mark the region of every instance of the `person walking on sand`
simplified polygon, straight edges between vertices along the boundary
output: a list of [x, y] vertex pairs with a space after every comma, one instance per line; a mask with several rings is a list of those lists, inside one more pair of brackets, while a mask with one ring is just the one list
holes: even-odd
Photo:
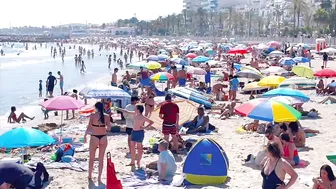
[[180, 87], [182, 87], [186, 86], [186, 72], [185, 67], [186, 66], [182, 65], [182, 69], [178, 71], [178, 83]]
[[57, 81], [56, 77], [52, 75], [52, 72], [47, 73], [49, 74], [48, 78], [47, 79], [47, 90], [51, 98], [52, 96], [53, 98], [53, 93], [54, 87], [57, 83]]
[[63, 76], [59, 70], [57, 73], [60, 77], [58, 78], [59, 80], [60, 89], [61, 91], [61, 95], [65, 94], [63, 92], [64, 79]]
[[107, 138], [107, 134], [111, 129], [110, 115], [104, 114], [104, 106], [102, 102], [97, 102], [95, 105], [96, 111], [97, 109], [96, 113], [91, 114], [90, 117], [88, 126], [84, 136], [84, 143], [86, 143], [86, 137], [89, 133], [91, 136], [89, 146], [89, 162], [88, 179], [92, 178], [93, 167], [95, 159], [95, 156], [97, 148], [99, 149], [99, 156], [98, 161], [99, 159], [98, 170], [98, 181], [101, 182], [101, 177], [104, 165], [105, 151], [108, 143]]
[[173, 102], [172, 103], [172, 98], [170, 94], [167, 94], [165, 98], [165, 102], [161, 105], [159, 113], [159, 116], [162, 120], [163, 118], [162, 132], [166, 141], [170, 141], [169, 136], [171, 135], [173, 142], [172, 152], [177, 154], [178, 148], [178, 142], [176, 134], [177, 134], [177, 130], [179, 126], [179, 109], [178, 105]]
[[[130, 114], [125, 114], [126, 122], [126, 132], [128, 136], [128, 140], [129, 154], [131, 154], [131, 134], [133, 130], [134, 120], [134, 115]], [[136, 105], [139, 100], [139, 98], [134, 96], [132, 97], [131, 98], [131, 104], [128, 104], [125, 108], [125, 110], [132, 112], [135, 112], [136, 108]]]
[[117, 68], [115, 68], [113, 73], [112, 76], [111, 86], [113, 86], [117, 87], [117, 80], [118, 82], [117, 78], [117, 74], [119, 69]]
[[[143, 153], [143, 147], [142, 143], [144, 139], [144, 129], [150, 127], [151, 127], [154, 122], [143, 115], [144, 109], [145, 108], [141, 105], [136, 105], [136, 109], [135, 112], [133, 112], [118, 108], [116, 109], [126, 114], [133, 114], [134, 116], [133, 130], [131, 134], [131, 160], [130, 164], [127, 165], [129, 166], [133, 166], [135, 165], [136, 157], [137, 154], [137, 167], [140, 168], [140, 163]], [[148, 126], [144, 126], [146, 122], [148, 122]], [[136, 154], [136, 150], [137, 148], [137, 152]]]
[[328, 56], [328, 55], [325, 51], [323, 54], [323, 64], [324, 68], [327, 68]]

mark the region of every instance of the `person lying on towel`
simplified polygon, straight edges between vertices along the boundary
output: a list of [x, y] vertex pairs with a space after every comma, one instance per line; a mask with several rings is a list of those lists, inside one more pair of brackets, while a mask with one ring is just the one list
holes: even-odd
[[205, 114], [205, 111], [203, 107], [199, 107], [198, 110], [198, 116], [195, 117], [193, 121], [186, 123], [183, 127], [189, 128], [188, 129], [187, 134], [204, 133], [208, 132], [209, 128], [209, 116]]

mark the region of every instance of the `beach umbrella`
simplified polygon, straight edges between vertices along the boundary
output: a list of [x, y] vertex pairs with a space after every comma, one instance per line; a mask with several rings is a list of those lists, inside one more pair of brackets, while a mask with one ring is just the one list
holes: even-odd
[[297, 47], [301, 46], [302, 47], [305, 49], [310, 49], [310, 46], [308, 44], [300, 43], [299, 43], [295, 46]]
[[269, 88], [268, 87], [260, 86], [259, 87], [258, 82], [250, 82], [252, 83], [248, 83], [247, 86], [246, 84], [242, 90], [245, 91], [255, 91], [265, 89]]
[[276, 50], [277, 51], [272, 51], [272, 52], [268, 54], [268, 56], [273, 57], [282, 56], [283, 54], [283, 52]]
[[288, 71], [281, 67], [277, 66], [270, 66], [270, 67], [264, 70], [262, 70], [262, 73], [269, 74], [280, 74], [288, 72]]
[[292, 97], [304, 102], [308, 102], [310, 99], [309, 97], [304, 94], [300, 91], [286, 88], [278, 88], [269, 91], [261, 95], [261, 97], [265, 97], [269, 98], [279, 96], [287, 96]]
[[328, 84], [328, 87], [336, 87], [336, 82], [331, 82], [333, 83]]
[[142, 68], [146, 68], [146, 64], [148, 63], [145, 62], [138, 62], [134, 63], [131, 63], [126, 66], [126, 68], [131, 69], [136, 69], [140, 70]]
[[146, 68], [150, 70], [153, 70], [161, 68], [161, 64], [157, 62], [150, 62], [146, 64]]
[[261, 43], [257, 45], [256, 48], [261, 50], [263, 49], [267, 49], [270, 47], [268, 45]]
[[327, 53], [336, 53], [336, 49], [334, 48], [327, 48], [320, 51], [322, 53], [326, 52]]
[[304, 102], [298, 99], [292, 97], [286, 96], [278, 96], [270, 98], [272, 100], [278, 101], [289, 105], [294, 105], [303, 104]]
[[283, 57], [285, 58], [281, 58], [279, 61], [279, 63], [287, 66], [291, 66], [297, 63], [293, 60], [294, 59], [287, 57]]
[[236, 70], [240, 71], [242, 67], [242, 65], [238, 63], [232, 63], [235, 65], [233, 65]]
[[323, 70], [316, 71], [314, 74], [315, 77], [326, 77], [324, 78], [331, 77], [336, 77], [336, 71], [335, 71], [331, 69], [321, 69]]
[[162, 55], [168, 55], [169, 54], [165, 49], [161, 49], [157, 51], [157, 54]]
[[171, 61], [178, 64], [185, 65], [189, 65], [189, 63], [185, 60], [181, 58], [171, 58], [170, 61]]
[[292, 69], [292, 72], [298, 76], [303, 77], [309, 78], [313, 78], [314, 77], [314, 73], [312, 69], [306, 66], [300, 65], [296, 66], [295, 65]]
[[164, 54], [160, 54], [159, 56], [158, 54], [158, 62], [163, 62], [168, 61], [166, 60], [170, 57], [169, 56]]
[[263, 86], [272, 87], [276, 87], [286, 79], [285, 77], [279, 76], [269, 76], [262, 78], [258, 83], [258, 85]]
[[197, 75], [206, 75], [207, 72], [203, 69], [198, 67], [190, 67], [192, 66], [188, 67], [187, 72], [187, 73]]
[[147, 57], [147, 60], [150, 61], [159, 61], [159, 57], [156, 55], [151, 55]]
[[76, 110], [86, 106], [81, 102], [72, 97], [68, 96], [56, 96], [58, 97], [54, 97], [42, 103], [41, 106], [48, 110]]
[[105, 99], [111, 98], [111, 99], [115, 100], [119, 100], [130, 99], [131, 97], [127, 92], [122, 89], [118, 87], [111, 86], [102, 84], [92, 84], [94, 85], [89, 85], [82, 90], [79, 94], [84, 96], [86, 98]]
[[273, 47], [280, 47], [281, 45], [281, 43], [277, 41], [271, 41], [266, 44]]
[[171, 74], [166, 72], [159, 72], [155, 74], [151, 76], [150, 75], [150, 79], [154, 81], [163, 81], [174, 80], [175, 77]]
[[226, 53], [231, 54], [247, 54], [248, 53], [247, 49], [240, 49], [235, 48], [231, 49]]
[[51, 137], [43, 132], [39, 130], [31, 128], [19, 127], [21, 128], [15, 128], [6, 132], [0, 136], [0, 148], [17, 148], [36, 147], [40, 146], [49, 145], [55, 143], [55, 140]]
[[239, 72], [236, 74], [238, 77], [246, 78], [255, 79], [259, 79], [263, 77], [262, 75], [251, 70], [243, 70]]
[[189, 53], [185, 56], [188, 58], [192, 59], [197, 57], [197, 54], [193, 53]]
[[316, 84], [314, 80], [313, 82], [313, 80], [302, 77], [293, 77], [286, 79], [286, 80], [281, 83], [280, 83], [278, 87], [281, 88], [292, 86], [307, 87], [314, 87]]
[[207, 63], [211, 66], [215, 66], [219, 64], [220, 62], [221, 61], [213, 60], [209, 60], [209, 61], [202, 63], [201, 64], [201, 65], [205, 65]]
[[254, 99], [247, 102], [235, 108], [235, 111], [240, 114], [244, 116], [246, 116], [252, 119], [271, 122], [294, 122], [301, 118], [301, 113], [299, 112], [291, 106], [281, 102], [270, 99], [260, 98], [256, 99]]
[[200, 63], [205, 62], [210, 60], [210, 58], [209, 57], [201, 56], [197, 56], [196, 58], [192, 59], [192, 62]]
[[298, 62], [305, 63], [309, 62], [309, 59], [304, 57], [297, 57], [293, 58], [294, 61], [300, 63]]
[[250, 70], [255, 72], [256, 73], [261, 74], [261, 72], [255, 68], [254, 68], [250, 66], [242, 66], [240, 69], [241, 71], [246, 70]]

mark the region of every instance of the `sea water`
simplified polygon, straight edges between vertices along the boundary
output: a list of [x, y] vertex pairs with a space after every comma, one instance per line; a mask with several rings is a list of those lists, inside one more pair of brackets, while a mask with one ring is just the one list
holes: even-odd
[[[17, 106], [17, 113], [23, 112], [30, 116], [35, 116], [36, 110], [41, 108], [37, 105], [42, 102], [46, 94], [46, 80], [48, 76], [48, 72], [52, 72], [55, 77], [58, 78], [57, 72], [59, 71], [63, 74], [64, 80], [64, 91], [75, 88], [79, 90], [88, 84], [100, 78], [108, 76], [114, 68], [108, 69], [107, 57], [109, 54], [113, 54], [113, 51], [98, 51], [98, 46], [94, 45], [80, 45], [86, 49], [94, 49], [95, 54], [94, 58], [88, 59], [87, 55], [83, 56], [86, 67], [86, 74], [80, 73], [79, 67], [75, 67], [74, 56], [79, 53], [78, 48], [79, 45], [76, 45], [76, 49], [73, 49], [74, 44], [64, 44], [66, 51], [66, 55], [63, 63], [59, 53], [54, 59], [51, 54], [51, 46], [56, 47], [56, 44], [47, 44], [47, 49], [43, 43], [43, 45], [30, 43], [28, 45], [28, 50], [26, 50], [24, 44], [20, 43], [14, 43], [13, 49], [10, 44], [2, 44], [1, 48], [4, 50], [5, 56], [0, 56], [0, 125], [7, 122], [7, 118], [9, 114], [11, 106]], [[42, 84], [43, 88], [42, 93], [43, 97], [39, 99], [39, 80], [42, 80]], [[54, 90], [54, 95], [60, 95], [60, 88], [57, 83]], [[32, 49], [36, 44], [37, 50]], [[119, 55], [119, 52], [114, 52], [118, 55]], [[71, 45], [72, 49], [68, 49]]]

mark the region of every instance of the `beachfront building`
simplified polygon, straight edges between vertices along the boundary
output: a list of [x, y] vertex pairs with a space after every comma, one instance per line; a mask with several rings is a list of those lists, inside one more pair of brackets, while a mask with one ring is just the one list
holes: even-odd
[[211, 11], [215, 12], [222, 11], [223, 8], [226, 8], [246, 3], [249, 0], [183, 0], [184, 4], [184, 10], [191, 11], [196, 11], [200, 8], [201, 8], [207, 11]]

